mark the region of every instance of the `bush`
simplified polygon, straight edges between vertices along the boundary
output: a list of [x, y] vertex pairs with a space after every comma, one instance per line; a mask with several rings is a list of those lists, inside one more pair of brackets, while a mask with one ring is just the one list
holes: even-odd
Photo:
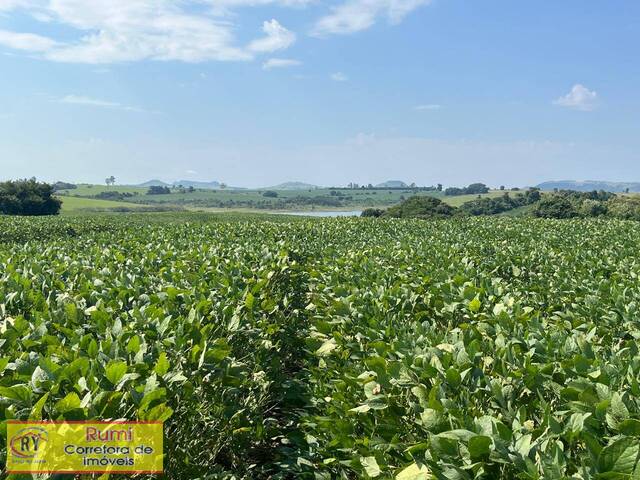
[[530, 189], [523, 194], [519, 193], [512, 197], [506, 191], [501, 197], [495, 198], [480, 198], [464, 203], [459, 210], [463, 213], [474, 216], [499, 214], [516, 208], [532, 204], [538, 202], [542, 196], [537, 189]]
[[375, 208], [367, 208], [361, 213], [361, 217], [369, 217], [369, 218], [373, 217], [375, 218], [380, 217], [384, 214], [384, 210]]
[[585, 199], [580, 205], [578, 210], [581, 216], [588, 217], [596, 217], [600, 216], [607, 215], [608, 212], [607, 203], [601, 201], [590, 199]]
[[448, 188], [444, 191], [445, 195], [450, 196], [455, 196], [469, 194], [484, 194], [489, 192], [489, 188], [485, 184], [481, 183], [473, 183], [468, 186], [463, 188], [453, 187]]
[[59, 181], [54, 184], [53, 185], [53, 190], [56, 191], [77, 189], [77, 185], [70, 183], [68, 183]]
[[443, 202], [438, 198], [427, 196], [414, 196], [393, 207], [389, 208], [382, 216], [396, 218], [443, 218], [452, 216], [456, 212], [455, 208]]
[[262, 195], [263, 197], [272, 198], [276, 198], [278, 197], [278, 193], [275, 191], [267, 190], [269, 191], [265, 191]]
[[159, 195], [170, 194], [171, 192], [170, 188], [165, 186], [150, 186], [148, 190], [147, 195]]
[[542, 218], [551, 218], [562, 219], [571, 218], [577, 216], [578, 214], [572, 203], [566, 198], [560, 195], [549, 195], [540, 200], [533, 211], [534, 216]]
[[104, 191], [94, 196], [94, 198], [108, 200], [121, 200], [135, 196], [133, 194], [128, 192], [108, 191]]
[[54, 190], [52, 185], [38, 182], [34, 179], [26, 180], [11, 181], [0, 183], [0, 214], [33, 216], [52, 215], [58, 215], [63, 201], [53, 197]]
[[632, 220], [640, 220], [640, 197], [634, 197], [619, 197], [609, 200], [606, 204], [608, 215], [616, 218]]

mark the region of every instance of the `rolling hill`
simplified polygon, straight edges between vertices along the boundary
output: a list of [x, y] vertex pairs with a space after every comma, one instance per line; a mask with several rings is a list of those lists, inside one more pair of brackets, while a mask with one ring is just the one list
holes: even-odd
[[302, 182], [297, 182], [286, 182], [267, 188], [270, 190], [309, 190], [318, 189], [322, 187]]

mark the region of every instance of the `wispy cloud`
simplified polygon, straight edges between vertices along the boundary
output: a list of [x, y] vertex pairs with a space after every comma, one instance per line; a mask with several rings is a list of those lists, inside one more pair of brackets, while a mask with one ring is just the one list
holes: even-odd
[[331, 73], [330, 77], [333, 81], [340, 82], [345, 82], [349, 80], [348, 76], [341, 72], [337, 72], [332, 74]]
[[4, 30], [0, 30], [0, 44], [15, 50], [21, 50], [33, 52], [45, 52], [49, 51], [57, 46], [58, 42], [44, 36], [28, 33], [21, 33]]
[[146, 112], [145, 110], [137, 107], [125, 105], [120, 103], [97, 99], [85, 96], [73, 95], [68, 95], [57, 100], [61, 103], [77, 105], [100, 108], [121, 110], [125, 111], [142, 113]]
[[399, 24], [406, 15], [421, 6], [430, 4], [432, 0], [347, 0], [346, 2], [333, 8], [331, 13], [319, 19], [312, 30], [312, 35], [321, 36], [336, 34], [349, 34], [365, 30], [373, 26], [379, 18], [384, 17], [392, 24]]
[[438, 104], [421, 104], [423, 105], [418, 105], [414, 107], [414, 110], [419, 111], [429, 111], [438, 110], [442, 108], [442, 106]]
[[[251, 61], [260, 55], [286, 49], [296, 42], [296, 34], [274, 19], [264, 22], [262, 38], [254, 31], [255, 40], [241, 43], [236, 36], [238, 26], [235, 22], [238, 8], [264, 7], [268, 5], [291, 8], [302, 8], [310, 4], [322, 4], [316, 0], [187, 0], [181, 1], [135, 0], [0, 0], [0, 14], [7, 15], [14, 13], [31, 17], [35, 21], [52, 26], [46, 31], [65, 32], [64, 36], [52, 33], [49, 37], [29, 32], [0, 30], [0, 45], [17, 51], [28, 52], [46, 60], [72, 63], [107, 64], [148, 60], [161, 61], [201, 62], [214, 61]], [[333, 0], [325, 12], [315, 23], [311, 33], [317, 36], [355, 33], [369, 28], [382, 19], [394, 24], [401, 22], [405, 16], [421, 6], [429, 4], [432, 0]]]
[[[106, 1], [66, 0], [47, 1], [43, 0], [0, 0], [0, 12], [16, 11], [30, 15], [34, 20], [63, 26], [65, 30], [76, 34], [75, 38], [67, 36], [63, 39], [51, 38], [24, 32], [0, 30], [0, 45], [16, 50], [32, 52], [45, 59], [61, 62], [99, 64], [148, 60], [193, 62], [216, 61], [246, 61], [254, 59], [256, 55], [287, 48], [295, 42], [295, 34], [284, 27], [275, 19], [264, 23], [263, 32], [267, 35], [240, 46], [235, 37], [236, 26], [232, 22], [233, 17], [221, 18], [230, 7], [253, 6], [270, 3], [285, 6], [298, 6], [306, 4], [308, 0], [204, 0], [181, 2], [171, 2], [152, 0], [110, 0]], [[196, 3], [210, 7], [196, 10], [191, 8]]]
[[580, 84], [574, 85], [569, 93], [557, 99], [553, 103], [556, 105], [582, 111], [592, 111], [597, 107], [598, 101], [598, 96], [597, 92], [589, 90], [588, 88]]
[[272, 58], [263, 63], [263, 69], [268, 70], [275, 68], [285, 68], [298, 66], [302, 65], [302, 62], [297, 60], [292, 59]]
[[266, 35], [264, 38], [258, 39], [250, 43], [247, 49], [252, 52], [263, 53], [267, 53], [288, 48], [290, 46], [296, 41], [296, 35], [284, 27], [276, 20], [272, 19], [273, 20], [263, 23], [263, 30]]

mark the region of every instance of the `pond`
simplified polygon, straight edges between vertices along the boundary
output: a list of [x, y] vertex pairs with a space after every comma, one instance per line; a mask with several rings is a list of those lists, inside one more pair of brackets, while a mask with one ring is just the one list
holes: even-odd
[[360, 216], [362, 212], [360, 209], [355, 211], [296, 211], [276, 212], [280, 214], [299, 216], [320, 217], [351, 217]]

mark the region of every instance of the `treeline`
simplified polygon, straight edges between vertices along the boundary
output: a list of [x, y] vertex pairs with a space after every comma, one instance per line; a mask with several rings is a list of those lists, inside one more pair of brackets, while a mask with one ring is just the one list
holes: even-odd
[[473, 183], [466, 187], [461, 188], [455, 187], [449, 187], [444, 190], [444, 194], [447, 196], [454, 196], [474, 194], [483, 194], [488, 193], [490, 189], [485, 184], [481, 183]]
[[634, 220], [640, 220], [640, 196], [625, 196], [603, 191], [582, 192], [563, 190], [545, 196], [536, 205], [532, 212], [535, 217], [550, 218], [605, 217]]
[[414, 196], [401, 203], [386, 210], [370, 208], [363, 211], [362, 217], [415, 218], [446, 218], [456, 216], [470, 216], [497, 215], [526, 206], [524, 214], [541, 218], [553, 218], [558, 219], [603, 217], [636, 220], [640, 221], [640, 196], [622, 196], [603, 191], [583, 192], [565, 190], [543, 195], [538, 189], [530, 189], [512, 196], [507, 191], [501, 196], [493, 198], [479, 198], [465, 203], [457, 208], [449, 205], [437, 198], [426, 196]]
[[57, 215], [61, 209], [62, 201], [54, 197], [54, 187], [48, 184], [39, 182], [34, 178], [14, 181], [0, 182], [0, 214], [9, 215], [42, 216], [40, 215]]

